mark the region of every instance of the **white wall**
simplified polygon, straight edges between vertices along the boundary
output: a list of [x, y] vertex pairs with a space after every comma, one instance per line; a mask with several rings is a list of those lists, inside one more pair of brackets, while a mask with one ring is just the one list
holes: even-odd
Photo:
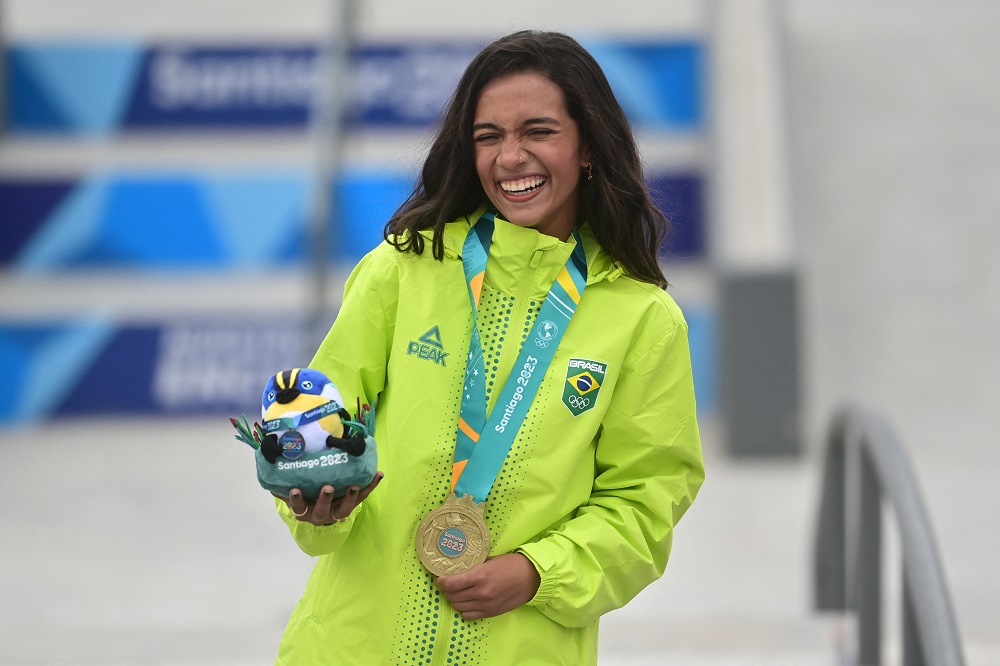
[[[326, 34], [333, 0], [172, 0], [168, 3], [151, 0], [4, 0], [7, 28], [11, 36], [32, 38], [89, 35], [159, 38], [279, 40], [283, 38], [311, 38]], [[572, 34], [587, 30], [603, 34], [662, 35], [664, 31], [686, 33], [703, 27], [706, 3], [695, 0], [629, 0], [609, 6], [605, 0], [506, 0], [502, 2], [470, 2], [462, 0], [429, 0], [417, 3], [404, 0], [356, 0], [358, 28], [363, 37], [428, 37], [461, 35], [495, 37], [521, 28], [554, 29]]]

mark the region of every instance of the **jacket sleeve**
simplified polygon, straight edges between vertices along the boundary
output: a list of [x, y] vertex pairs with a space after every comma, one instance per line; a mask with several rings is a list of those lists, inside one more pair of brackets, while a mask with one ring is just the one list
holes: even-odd
[[346, 522], [326, 526], [318, 526], [303, 522], [295, 518], [290, 509], [284, 501], [276, 498], [275, 503], [279, 515], [288, 527], [299, 548], [306, 554], [314, 557], [331, 553], [337, 550], [346, 540], [357, 514], [363, 508], [359, 505]]
[[[387, 362], [393, 331], [396, 286], [393, 263], [378, 255], [382, 246], [367, 255], [354, 269], [346, 282], [342, 306], [330, 330], [309, 365], [324, 372], [337, 386], [352, 413], [356, 397], [369, 404], [375, 404], [385, 385]], [[324, 555], [335, 551], [345, 541], [357, 517], [364, 508], [363, 504], [355, 509], [347, 521], [329, 526], [317, 526], [297, 520], [283, 500], [275, 500], [279, 515], [289, 528], [295, 541], [304, 552], [312, 556]]]
[[602, 425], [596, 449], [595, 478], [589, 501], [580, 507], [572, 519], [519, 549], [532, 561], [540, 573], [541, 584], [530, 604], [552, 620], [569, 627], [587, 625], [608, 611], [619, 608], [663, 574], [670, 551], [674, 527], [692, 503], [705, 477], [696, 412], [686, 324], [681, 319], [664, 335], [623, 367]]

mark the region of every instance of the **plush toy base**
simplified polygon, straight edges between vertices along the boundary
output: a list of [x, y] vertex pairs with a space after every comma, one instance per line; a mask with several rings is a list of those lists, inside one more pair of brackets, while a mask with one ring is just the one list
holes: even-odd
[[263, 488], [282, 497], [288, 497], [292, 488], [299, 488], [307, 501], [315, 501], [324, 485], [331, 485], [335, 488], [334, 497], [342, 497], [351, 486], [365, 487], [372, 481], [377, 471], [377, 452], [374, 438], [366, 437], [366, 451], [360, 456], [352, 456], [339, 449], [329, 449], [321, 452], [307, 453], [292, 461], [279, 456], [274, 464], [267, 461], [259, 449], [255, 453], [258, 481]]

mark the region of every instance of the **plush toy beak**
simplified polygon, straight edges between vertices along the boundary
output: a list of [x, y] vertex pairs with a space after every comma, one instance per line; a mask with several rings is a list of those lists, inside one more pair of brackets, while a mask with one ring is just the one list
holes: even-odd
[[291, 402], [300, 395], [300, 391], [295, 388], [287, 388], [279, 391], [276, 397], [276, 401], [281, 404], [287, 404]]

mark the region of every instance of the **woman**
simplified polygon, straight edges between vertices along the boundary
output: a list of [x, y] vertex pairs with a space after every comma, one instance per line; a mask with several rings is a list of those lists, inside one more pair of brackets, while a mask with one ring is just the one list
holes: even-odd
[[472, 61], [457, 87], [413, 193], [386, 226], [386, 241], [363, 259], [347, 281], [342, 310], [311, 364], [335, 380], [344, 395], [378, 403], [377, 432], [381, 472], [369, 486], [335, 500], [329, 486], [315, 503], [306, 503], [298, 491], [276, 504], [301, 549], [320, 558], [282, 639], [280, 664], [595, 664], [599, 616], [623, 605], [664, 571], [675, 525], [694, 498], [704, 477], [685, 324], [656, 261], [667, 223], [646, 192], [631, 129], [596, 61], [571, 38], [555, 33], [519, 32], [492, 43]]

